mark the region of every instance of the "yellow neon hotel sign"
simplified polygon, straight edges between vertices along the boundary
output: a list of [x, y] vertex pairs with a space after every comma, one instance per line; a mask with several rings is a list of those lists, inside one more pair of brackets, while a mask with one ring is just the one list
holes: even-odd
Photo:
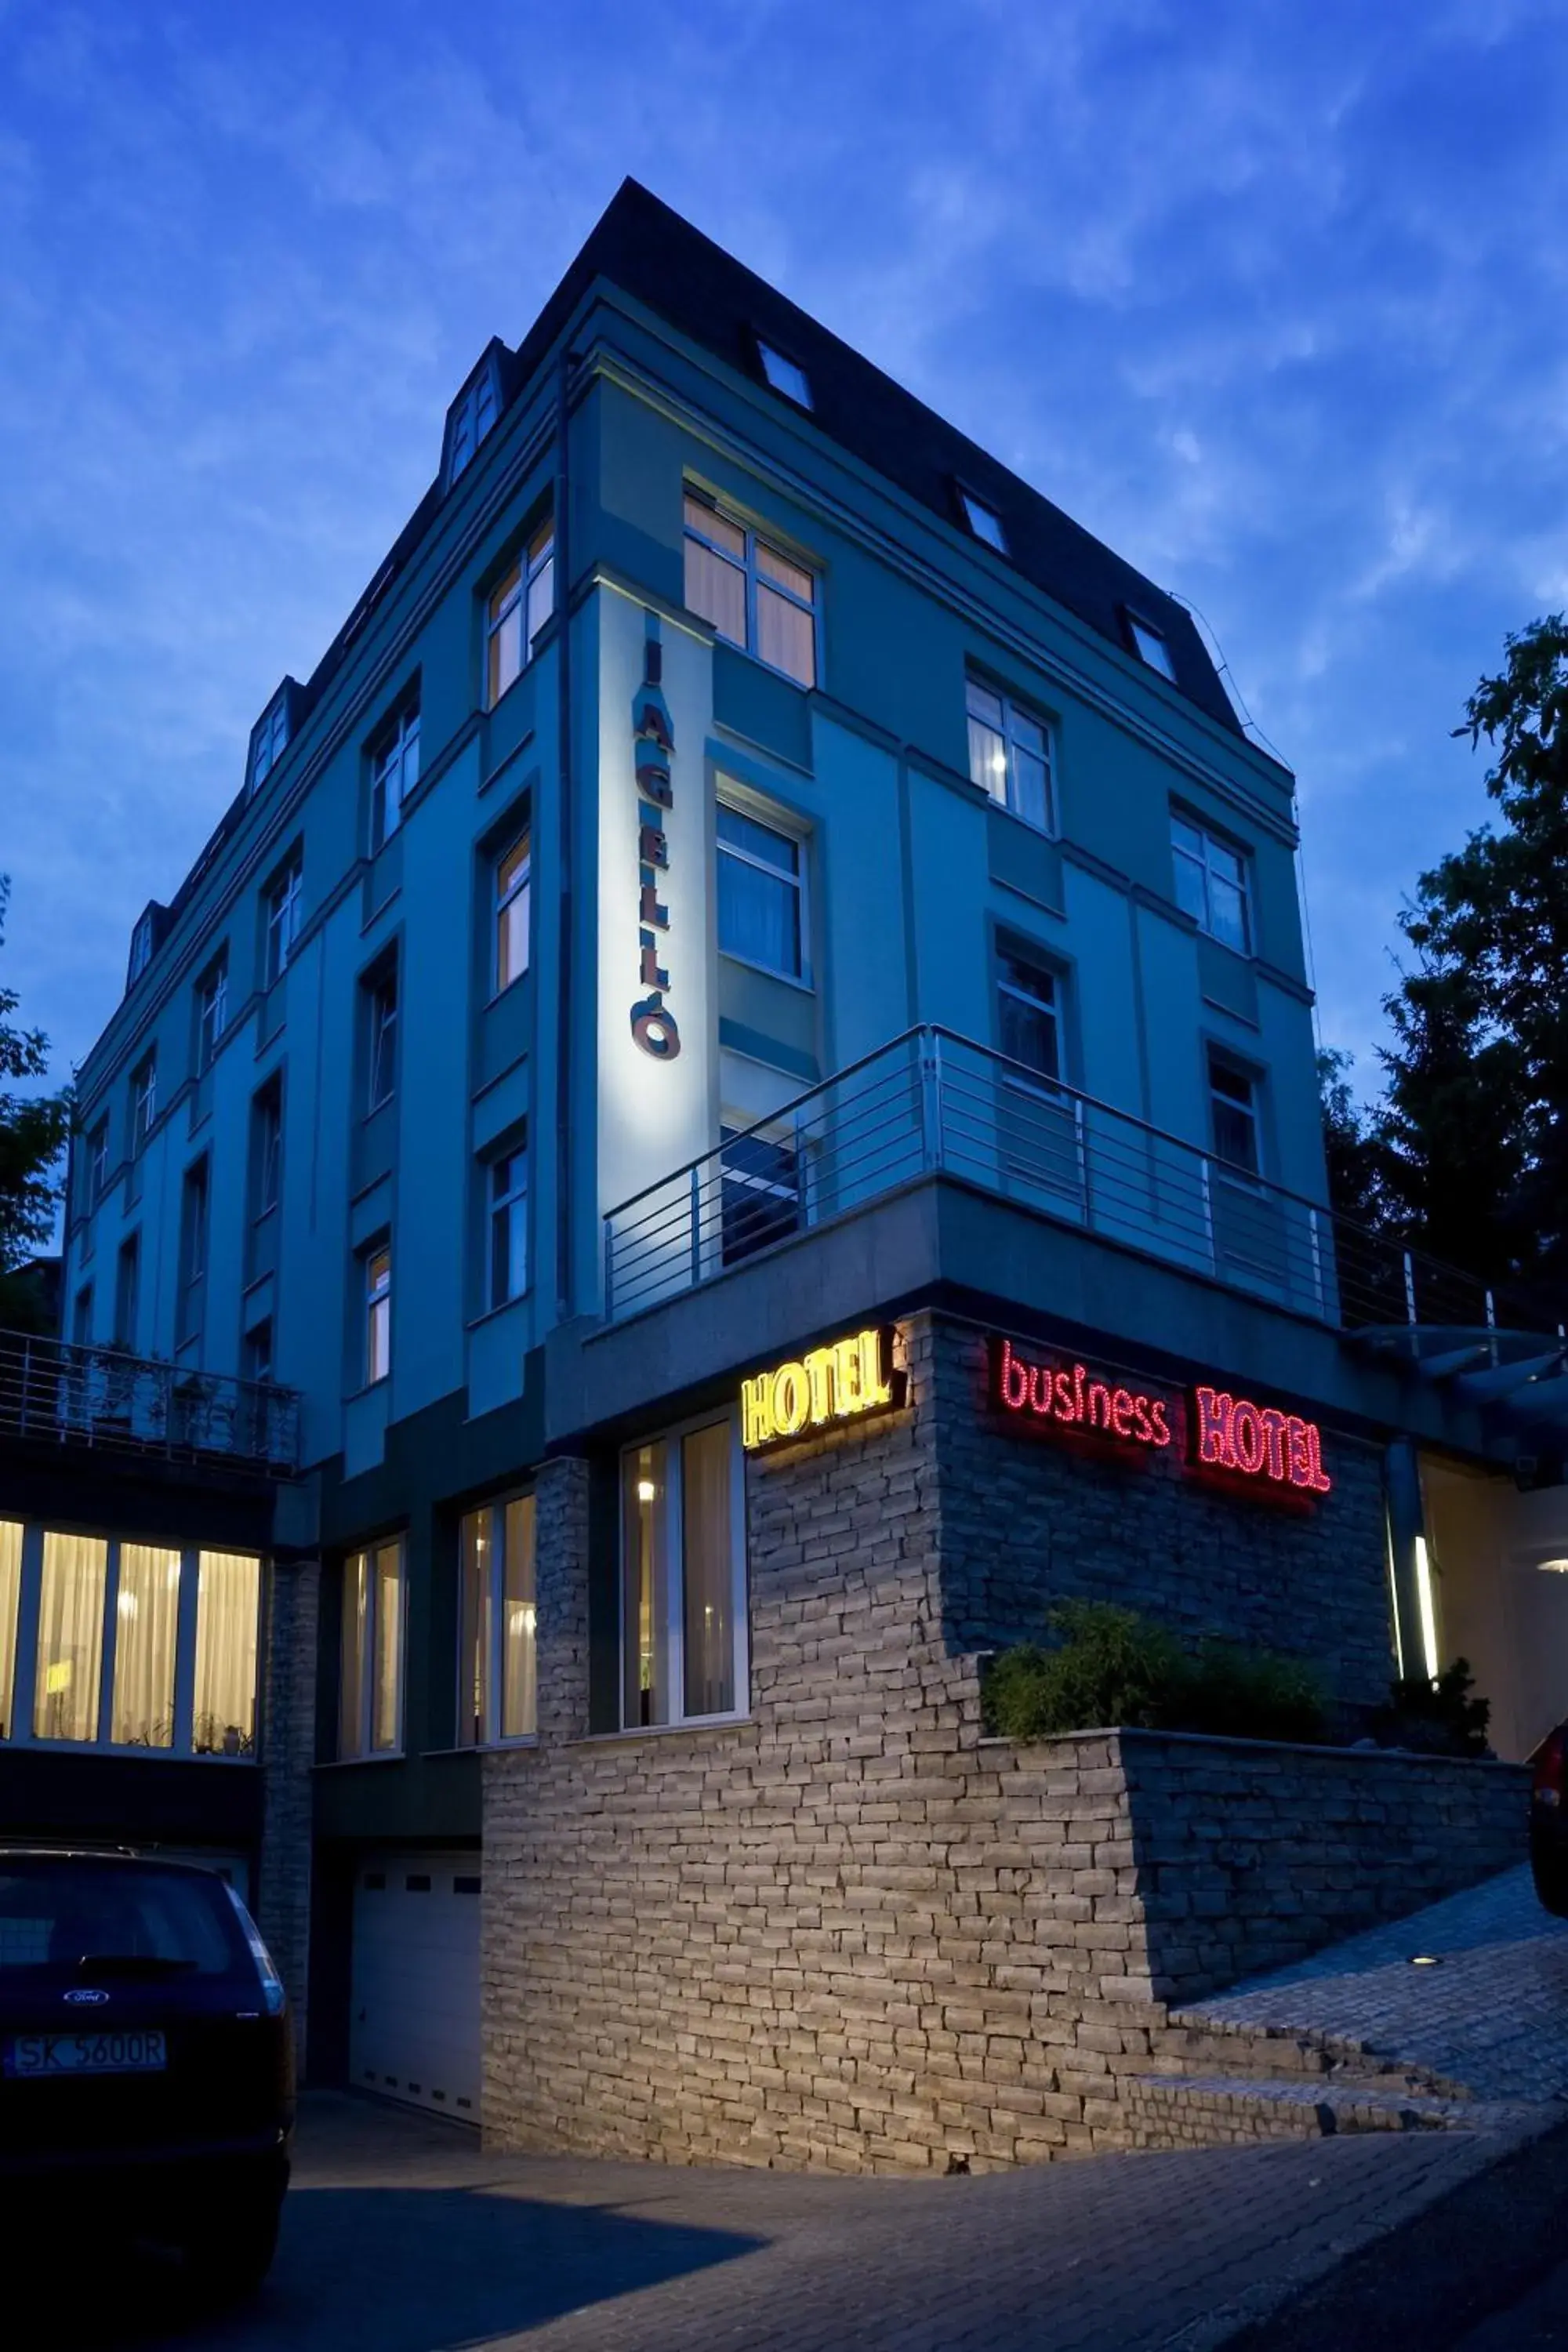
[[903, 1402], [905, 1376], [891, 1366], [891, 1332], [871, 1328], [806, 1353], [802, 1360], [786, 1361], [743, 1381], [742, 1395], [743, 1446], [752, 1451], [896, 1407]]

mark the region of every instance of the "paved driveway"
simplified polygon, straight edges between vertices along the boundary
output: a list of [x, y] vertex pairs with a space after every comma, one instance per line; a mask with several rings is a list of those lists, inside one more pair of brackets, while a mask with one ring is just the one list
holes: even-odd
[[279, 2260], [265, 2291], [249, 2308], [225, 2320], [179, 2318], [174, 2273], [153, 2268], [89, 2313], [90, 2267], [72, 2285], [88, 2342], [208, 2352], [425, 2352], [514, 2344], [531, 2352], [1133, 2352], [1163, 2345], [1198, 2352], [1380, 2229], [1394, 2226], [1494, 2159], [1498, 2145], [1482, 2133], [1390, 2135], [1167, 2155], [1112, 2157], [988, 2177], [921, 2180], [853, 2179], [481, 2156], [473, 2137], [436, 2120], [340, 2096], [308, 2101]]

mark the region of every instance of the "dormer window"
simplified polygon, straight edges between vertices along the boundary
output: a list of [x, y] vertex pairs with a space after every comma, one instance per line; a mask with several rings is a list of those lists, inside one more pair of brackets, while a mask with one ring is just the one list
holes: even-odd
[[129, 955], [127, 988], [133, 987], [149, 966], [153, 951], [153, 921], [152, 910], [148, 908], [138, 920], [132, 930]]
[[964, 519], [973, 537], [1005, 556], [1009, 552], [1003, 523], [997, 512], [963, 486], [958, 485], [958, 494]]
[[280, 759], [288, 744], [289, 733], [288, 693], [281, 689], [253, 730], [250, 751], [247, 790], [252, 795], [261, 785]]
[[447, 483], [449, 489], [472, 460], [484, 438], [496, 424], [500, 412], [500, 391], [498, 372], [493, 357], [488, 357], [449, 411], [447, 433]]
[[808, 412], [814, 407], [809, 380], [803, 368], [775, 347], [759, 336], [757, 340], [758, 355], [763, 376], [770, 387]]
[[1175, 682], [1175, 670], [1165, 635], [1157, 627], [1129, 610], [1125, 617], [1133, 648], [1145, 664], [1169, 681]]

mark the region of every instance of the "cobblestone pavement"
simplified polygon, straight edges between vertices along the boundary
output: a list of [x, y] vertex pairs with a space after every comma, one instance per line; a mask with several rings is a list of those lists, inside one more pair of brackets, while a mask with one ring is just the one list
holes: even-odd
[[[1541, 1909], [1526, 1866], [1484, 1883], [1396, 1924], [1351, 1939], [1289, 1969], [1256, 1979], [1183, 2012], [1205, 2020], [1306, 2028], [1370, 2044], [1381, 2053], [1414, 2062], [1468, 2089], [1478, 2100], [1521, 2103], [1568, 2100], [1568, 1925]], [[1419, 1955], [1437, 1963], [1422, 1968], [1411, 1963]]]
[[309, 2103], [279, 2260], [262, 2296], [245, 2312], [170, 2331], [167, 2273], [139, 2308], [116, 2279], [112, 2321], [87, 2341], [218, 2352], [439, 2352], [512, 2345], [526, 2352], [1205, 2352], [1283, 2294], [1495, 2162], [1501, 2145], [1487, 2133], [1386, 2135], [1175, 2154], [1110, 2156], [983, 2177], [918, 2180], [681, 2168], [572, 2159], [489, 2158], [457, 2126], [346, 2098], [321, 2096]]

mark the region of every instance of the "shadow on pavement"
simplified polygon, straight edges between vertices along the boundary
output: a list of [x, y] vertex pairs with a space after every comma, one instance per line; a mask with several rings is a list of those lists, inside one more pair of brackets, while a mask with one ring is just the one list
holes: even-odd
[[72, 2282], [73, 2326], [62, 2336], [57, 2304], [51, 2340], [82, 2347], [176, 2346], [215, 2352], [326, 2351], [427, 2352], [521, 2332], [577, 2309], [736, 2258], [767, 2242], [754, 2235], [637, 2219], [602, 2206], [550, 2203], [494, 2189], [314, 2188], [303, 2183], [289, 2191], [276, 2264], [258, 2295], [222, 2313], [194, 2305], [177, 2263], [148, 2251], [105, 2276]]

